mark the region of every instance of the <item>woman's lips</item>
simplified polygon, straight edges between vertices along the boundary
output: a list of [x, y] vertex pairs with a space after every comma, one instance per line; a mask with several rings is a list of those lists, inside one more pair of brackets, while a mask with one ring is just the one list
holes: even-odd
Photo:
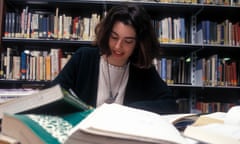
[[116, 56], [122, 56], [124, 53], [120, 51], [113, 51], [113, 54]]

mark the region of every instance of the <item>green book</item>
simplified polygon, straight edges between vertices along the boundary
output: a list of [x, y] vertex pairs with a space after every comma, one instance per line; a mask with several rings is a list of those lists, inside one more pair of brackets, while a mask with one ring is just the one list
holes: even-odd
[[2, 129], [1, 133], [4, 135], [9, 136], [13, 138], [18, 140], [21, 144], [60, 144], [64, 143], [69, 136], [69, 132], [80, 122], [86, 117], [94, 110], [92, 109], [88, 110], [87, 110], [80, 112], [76, 112], [64, 115], [58, 116], [51, 115], [31, 114], [4, 114], [2, 120]]
[[49, 88], [41, 90], [39, 92], [29, 95], [11, 100], [7, 102], [0, 105], [0, 119], [1, 119], [4, 113], [12, 114], [23, 113], [43, 114], [52, 115], [62, 115], [74, 112], [92, 109], [92, 107], [86, 104], [80, 99], [79, 98], [69, 91], [64, 89], [59, 85], [56, 85]]
[[174, 126], [158, 114], [143, 110], [129, 107], [112, 103], [114, 104], [103, 104], [95, 109], [91, 109], [59, 116], [34, 114], [4, 114], [2, 120], [2, 134], [13, 138], [17, 140], [22, 144], [187, 144], [186, 140]]

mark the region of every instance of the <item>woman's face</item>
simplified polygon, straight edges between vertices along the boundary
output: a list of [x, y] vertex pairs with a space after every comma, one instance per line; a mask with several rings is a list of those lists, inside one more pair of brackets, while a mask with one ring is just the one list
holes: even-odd
[[111, 54], [109, 58], [109, 63], [113, 65], [120, 66], [122, 66], [127, 63], [127, 62], [129, 58], [133, 52], [136, 44], [136, 33], [134, 28], [130, 25], [125, 25], [124, 23], [117, 21], [113, 26], [112, 31], [109, 38], [109, 45], [111, 52]]

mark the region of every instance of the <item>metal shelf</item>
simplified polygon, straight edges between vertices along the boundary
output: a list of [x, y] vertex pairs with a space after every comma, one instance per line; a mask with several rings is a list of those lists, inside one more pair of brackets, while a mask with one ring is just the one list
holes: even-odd
[[240, 91], [240, 87], [238, 86], [198, 86], [194, 85], [180, 84], [168, 84], [169, 87], [176, 88], [182, 88], [197, 89], [239, 89]]
[[35, 88], [39, 89], [44, 88], [48, 83], [49, 85], [50, 81], [35, 81], [19, 80], [9, 80], [1, 79], [0, 82], [0, 87], [3, 88]]

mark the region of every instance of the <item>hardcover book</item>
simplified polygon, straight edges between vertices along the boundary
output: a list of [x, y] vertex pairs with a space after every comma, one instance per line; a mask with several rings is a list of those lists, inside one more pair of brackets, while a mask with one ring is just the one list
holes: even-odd
[[49, 115], [37, 114], [4, 114], [2, 121], [2, 134], [17, 140], [18, 141], [22, 144], [60, 144], [64, 143], [67, 138], [70, 131], [73, 127], [83, 119], [90, 113], [93, 111], [91, 110], [85, 110], [87, 111], [70, 113], [69, 114], [58, 116]]
[[64, 89], [59, 85], [55, 85], [55, 86], [41, 90], [36, 93], [15, 99], [9, 101], [0, 105], [0, 118], [2, 118], [4, 113], [12, 114], [21, 113], [28, 113], [43, 114], [56, 115], [65, 114], [77, 111], [81, 111], [89, 109], [93, 108], [92, 107], [87, 105], [76, 96], [70, 92]]

